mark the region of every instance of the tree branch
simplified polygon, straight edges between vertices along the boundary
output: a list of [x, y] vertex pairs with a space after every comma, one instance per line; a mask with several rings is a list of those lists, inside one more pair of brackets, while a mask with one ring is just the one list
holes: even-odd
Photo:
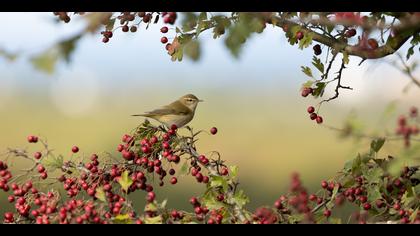
[[420, 18], [416, 16], [411, 16], [399, 20], [403, 23], [393, 28], [393, 35], [390, 34], [385, 44], [375, 49], [362, 48], [357, 45], [350, 45], [343, 41], [341, 41], [335, 38], [328, 37], [327, 35], [321, 34], [308, 28], [301, 25], [292, 21], [282, 18], [278, 16], [272, 16], [272, 24], [282, 28], [286, 26], [289, 27], [300, 26], [303, 33], [313, 33], [313, 40], [320, 43], [331, 47], [340, 52], [345, 52], [349, 55], [357, 56], [364, 59], [376, 59], [384, 57], [394, 53], [414, 34], [420, 32]]

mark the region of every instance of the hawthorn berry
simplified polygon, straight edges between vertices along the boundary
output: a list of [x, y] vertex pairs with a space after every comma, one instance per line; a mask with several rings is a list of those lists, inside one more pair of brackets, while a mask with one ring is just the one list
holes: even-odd
[[39, 159], [42, 157], [42, 153], [40, 152], [35, 152], [34, 154], [34, 158], [38, 160]]
[[133, 33], [137, 31], [137, 27], [133, 25], [133, 26], [130, 27], [130, 32], [134, 32]]
[[319, 124], [323, 123], [323, 118], [321, 116], [317, 116], [316, 118], [316, 122]]
[[307, 111], [310, 115], [311, 114], [315, 112], [315, 108], [313, 106], [309, 106], [307, 109]]
[[356, 33], [357, 33], [355, 29], [350, 29], [345, 32], [345, 37], [350, 38], [356, 35]]
[[371, 49], [375, 49], [378, 48], [378, 43], [375, 39], [369, 38], [367, 42], [369, 46]]
[[315, 113], [311, 113], [310, 115], [310, 119], [313, 120], [317, 119], [318, 115]]
[[321, 182], [321, 187], [325, 189], [328, 187], [328, 182], [324, 180]]
[[363, 209], [366, 210], [370, 210], [371, 208], [371, 204], [370, 203], [366, 203], [363, 205]]
[[309, 87], [304, 87], [302, 90], [301, 95], [304, 97], [306, 97], [313, 92], [313, 89]]
[[296, 34], [296, 38], [297, 40], [301, 40], [304, 36], [304, 33], [300, 31], [299, 30]]
[[318, 44], [317, 44], [313, 46], [314, 54], [316, 55], [320, 55], [322, 52], [321, 46]]
[[161, 33], [167, 33], [168, 31], [168, 27], [164, 26], [160, 29]]
[[162, 44], [166, 44], [168, 42], [168, 38], [164, 36], [164, 37], [161, 38], [161, 42]]
[[329, 217], [330, 217], [332, 212], [330, 211], [332, 210], [327, 209], [325, 211], [324, 209], [323, 215], [328, 218]]
[[31, 135], [27, 137], [28, 142], [31, 143], [37, 143], [38, 141], [38, 137], [33, 135]]
[[177, 178], [176, 177], [172, 177], [170, 180], [170, 183], [174, 185], [175, 184], [177, 183]]
[[73, 153], [77, 153], [79, 150], [79, 149], [77, 146], [73, 146], [71, 150], [72, 150]]

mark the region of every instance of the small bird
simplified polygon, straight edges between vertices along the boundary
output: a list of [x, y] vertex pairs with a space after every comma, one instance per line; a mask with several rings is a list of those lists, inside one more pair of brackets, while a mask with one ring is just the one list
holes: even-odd
[[166, 127], [171, 128], [172, 125], [176, 125], [179, 128], [183, 127], [193, 119], [195, 112], [197, 106], [199, 102], [203, 102], [203, 100], [198, 99], [194, 94], [188, 94], [181, 97], [177, 100], [168, 105], [162, 107], [146, 113], [142, 114], [132, 115], [133, 116], [141, 116], [151, 118], [156, 120], [165, 125]]

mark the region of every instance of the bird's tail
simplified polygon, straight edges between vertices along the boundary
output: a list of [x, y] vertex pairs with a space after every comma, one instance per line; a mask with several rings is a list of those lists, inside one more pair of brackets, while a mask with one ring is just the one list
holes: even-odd
[[151, 117], [151, 115], [149, 114], [135, 114], [130, 116], [140, 116], [147, 117]]

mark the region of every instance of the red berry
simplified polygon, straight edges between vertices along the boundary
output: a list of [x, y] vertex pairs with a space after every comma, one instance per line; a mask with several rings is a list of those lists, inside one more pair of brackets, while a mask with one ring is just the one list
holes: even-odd
[[374, 49], [378, 48], [378, 42], [374, 39], [371, 38], [370, 40], [369, 38], [367, 42], [371, 49]]
[[45, 171], [45, 167], [43, 165], [39, 164], [37, 167], [37, 169], [39, 173], [43, 173]]
[[35, 160], [36, 159], [40, 159], [42, 157], [42, 153], [40, 152], [35, 152], [34, 155]]
[[296, 33], [296, 39], [301, 40], [304, 36], [303, 32], [299, 31]]
[[369, 203], [365, 203], [363, 206], [364, 209], [366, 210], [370, 210], [371, 208], [371, 204]]
[[350, 29], [345, 32], [345, 36], [348, 38], [352, 37], [356, 35], [356, 30], [354, 29]]
[[148, 203], [149, 202], [153, 202], [156, 196], [154, 192], [150, 191], [149, 193], [148, 191], [147, 198]]
[[321, 187], [325, 189], [329, 186], [328, 185], [327, 181], [323, 180], [321, 183]]
[[320, 55], [322, 53], [321, 46], [318, 44], [317, 44], [313, 46], [314, 54], [316, 55]]
[[394, 209], [396, 210], [400, 210], [401, 209], [401, 205], [399, 203], [395, 203], [393, 206]]
[[13, 196], [8, 196], [8, 201], [11, 203], [15, 201], [15, 197]]
[[310, 119], [313, 120], [314, 120], [318, 117], [316, 113], [311, 113], [310, 115]]
[[168, 38], [164, 36], [164, 37], [161, 38], [161, 42], [162, 44], [166, 44], [168, 42]]
[[174, 175], [175, 174], [175, 170], [174, 169], [170, 169], [169, 172], [170, 175]]
[[310, 115], [311, 114], [315, 112], [315, 108], [313, 106], [309, 106], [307, 109], [307, 111]]
[[281, 201], [280, 200], [276, 200], [274, 204], [274, 206], [278, 209], [282, 209], [283, 207], [283, 205]]
[[223, 169], [222, 167], [221, 174], [222, 175], [228, 175], [228, 170], [225, 166]]
[[323, 213], [325, 217], [330, 217], [331, 215], [331, 210], [326, 209], [326, 211], [325, 209]]
[[76, 153], [80, 150], [79, 149], [77, 146], [73, 146], [72, 148], [72, 152], [75, 153]]
[[45, 172], [42, 172], [40, 175], [41, 179], [46, 179], [48, 176], [49, 175]]
[[414, 118], [415, 117], [417, 117], [418, 113], [418, 109], [415, 107], [411, 107], [410, 110], [410, 116]]
[[102, 42], [104, 43], [108, 43], [109, 42], [109, 38], [105, 37], [103, 37]]
[[312, 201], [316, 201], [317, 200], [317, 196], [315, 194], [311, 194], [309, 197], [309, 200]]
[[317, 116], [316, 118], [316, 122], [319, 124], [323, 123], [323, 118], [321, 116]]
[[196, 205], [198, 205], [198, 199], [196, 197], [192, 197], [190, 200], [190, 203], [195, 206]]
[[301, 95], [304, 97], [306, 97], [313, 92], [313, 89], [308, 87], [306, 87], [302, 89]]
[[213, 135], [215, 135], [218, 131], [216, 127], [212, 127], [210, 130], [210, 133]]
[[129, 30], [129, 29], [128, 25], [124, 25], [123, 27], [122, 25], [122, 31], [124, 32], [128, 32]]
[[30, 136], [29, 135], [27, 139], [29, 143], [37, 143], [38, 139], [38, 137], [31, 135]]
[[170, 180], [170, 183], [174, 185], [175, 184], [177, 183], [177, 178], [176, 177], [172, 177]]
[[165, 26], [163, 27], [159, 30], [163, 33], [167, 33], [168, 31], [168, 27]]

